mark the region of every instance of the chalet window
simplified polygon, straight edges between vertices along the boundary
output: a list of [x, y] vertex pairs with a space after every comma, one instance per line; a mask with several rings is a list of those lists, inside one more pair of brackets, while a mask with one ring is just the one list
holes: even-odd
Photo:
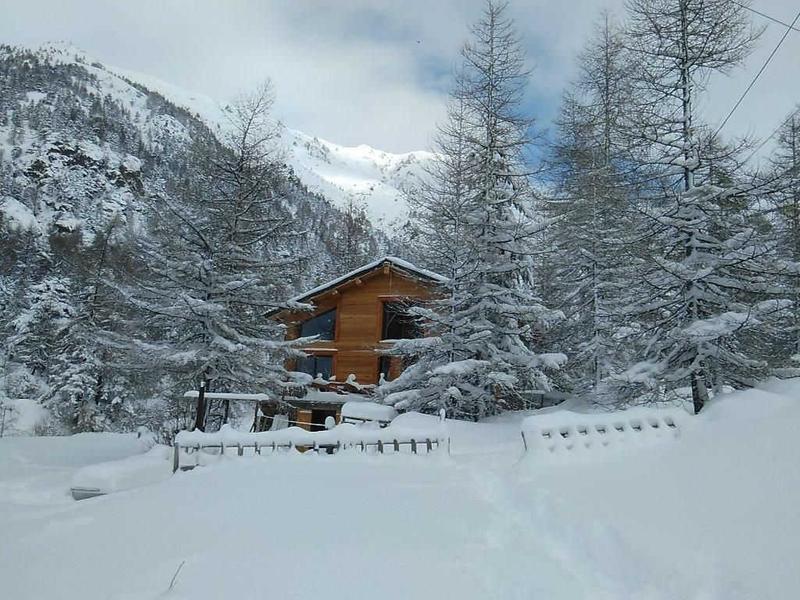
[[297, 371], [308, 374], [315, 378], [320, 374], [325, 380], [330, 379], [332, 374], [333, 362], [332, 356], [328, 355], [313, 355], [313, 354], [297, 360]]
[[404, 302], [385, 302], [383, 305], [383, 320], [382, 335], [381, 339], [412, 339], [421, 337], [420, 329], [416, 317], [408, 313], [409, 304]]
[[319, 340], [334, 340], [335, 336], [335, 332], [336, 310], [334, 309], [318, 315], [302, 323], [300, 330], [300, 337], [318, 336]]

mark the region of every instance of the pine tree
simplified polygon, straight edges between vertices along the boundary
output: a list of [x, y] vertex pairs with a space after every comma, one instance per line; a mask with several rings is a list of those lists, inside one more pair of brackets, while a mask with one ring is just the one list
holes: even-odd
[[554, 316], [532, 293], [530, 243], [538, 226], [531, 209], [531, 192], [523, 162], [530, 122], [519, 115], [527, 74], [516, 34], [506, 13], [506, 5], [490, 1], [472, 32], [474, 38], [462, 49], [463, 68], [458, 71], [449, 123], [442, 130], [437, 148], [443, 156], [434, 171], [435, 177], [421, 204], [422, 231], [442, 230], [438, 241], [458, 245], [448, 253], [445, 245], [439, 246], [440, 263], [430, 265], [450, 276], [445, 297], [431, 307], [411, 309], [429, 323], [431, 335], [423, 339], [396, 342], [391, 353], [416, 361], [396, 380], [382, 386], [386, 402], [407, 408], [430, 410], [446, 409], [456, 417], [476, 418], [522, 404], [525, 394], [550, 388], [546, 370], [563, 362], [563, 356], [535, 352], [537, 332]]

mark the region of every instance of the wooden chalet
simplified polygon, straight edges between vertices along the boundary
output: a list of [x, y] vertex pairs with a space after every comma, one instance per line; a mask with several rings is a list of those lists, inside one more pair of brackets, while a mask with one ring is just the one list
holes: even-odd
[[[316, 340], [301, 348], [309, 356], [286, 365], [289, 369], [310, 374], [315, 382], [303, 397], [289, 399], [295, 411], [288, 419], [306, 428], [318, 429], [329, 415], [339, 421], [342, 403], [353, 400], [355, 392], [367, 392], [381, 381], [394, 379], [404, 369], [400, 358], [381, 355], [380, 350], [389, 347], [391, 340], [412, 338], [420, 335], [417, 321], [407, 313], [409, 306], [432, 298], [446, 278], [396, 257], [386, 256], [293, 298], [293, 302], [313, 305], [314, 311], [277, 310], [271, 316], [287, 325], [286, 339], [295, 339], [316, 336]], [[261, 407], [266, 419], [259, 429], [269, 428], [273, 418], [268, 407]]]

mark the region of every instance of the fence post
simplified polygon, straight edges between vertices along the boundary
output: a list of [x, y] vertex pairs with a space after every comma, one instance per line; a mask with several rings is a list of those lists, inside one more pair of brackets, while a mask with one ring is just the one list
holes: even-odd
[[383, 454], [384, 452], [384, 448], [382, 440], [379, 439], [377, 443], [379, 453]]
[[411, 445], [412, 453], [417, 454], [417, 444], [415, 439], [413, 437], [411, 440]]
[[238, 456], [243, 456], [243, 446], [239, 442], [237, 449]]
[[430, 439], [426, 439], [426, 453], [430, 453], [432, 450], [432, 443]]
[[179, 470], [180, 464], [180, 447], [178, 441], [174, 442], [173, 466], [173, 473]]
[[205, 400], [205, 387], [206, 383], [204, 377], [200, 383], [196, 407], [195, 430], [205, 431], [207, 407]]
[[397, 439], [394, 439], [393, 442], [394, 450], [395, 452], [399, 452], [400, 448], [399, 447], [399, 443]]
[[524, 431], [520, 431], [523, 442], [525, 451], [526, 452], [528, 451], [528, 447], [526, 437]]
[[0, 438], [2, 438], [4, 434], [6, 415], [6, 411], [10, 412], [11, 408], [4, 405], [0, 405]]

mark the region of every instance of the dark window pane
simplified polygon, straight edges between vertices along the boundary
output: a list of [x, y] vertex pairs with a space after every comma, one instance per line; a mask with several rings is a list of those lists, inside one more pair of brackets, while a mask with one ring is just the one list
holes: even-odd
[[316, 374], [315, 370], [315, 357], [311, 355], [298, 359], [297, 364], [297, 371], [311, 375], [313, 378]]
[[334, 340], [335, 330], [336, 309], [321, 314], [306, 321], [301, 324], [301, 337], [319, 336], [320, 340]]
[[382, 339], [412, 339], [420, 337], [420, 333], [416, 317], [409, 315], [407, 311], [409, 307], [406, 303], [388, 302], [383, 305], [383, 324]]
[[316, 366], [315, 364], [316, 371], [314, 375], [321, 374], [324, 379], [330, 379], [332, 372], [332, 356], [316, 356]]
[[332, 372], [332, 357], [323, 355], [310, 355], [297, 360], [297, 371], [305, 373], [314, 377], [320, 375], [325, 379], [330, 379]]

